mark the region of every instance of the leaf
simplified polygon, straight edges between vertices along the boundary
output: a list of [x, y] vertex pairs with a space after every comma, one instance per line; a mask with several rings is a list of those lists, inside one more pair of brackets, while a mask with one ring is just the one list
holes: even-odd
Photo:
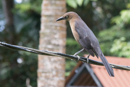
[[128, 10], [130, 7], [130, 3], [128, 3], [127, 6]]
[[77, 5], [76, 0], [67, 0], [67, 3], [70, 7], [77, 8]]
[[[84, 0], [77, 0], [76, 0], [78, 5], [81, 6], [82, 6], [82, 4]], [[85, 1], [89, 1], [87, 0], [85, 0]]]
[[84, 6], [86, 6], [88, 4], [89, 0], [84, 0]]
[[[18, 21], [22, 23], [17, 23], [16, 30], [17, 33], [19, 33], [26, 27], [31, 23], [32, 23], [32, 19], [31, 18], [27, 18], [29, 19], [25, 21]], [[32, 26], [33, 26], [33, 25], [32, 24]]]

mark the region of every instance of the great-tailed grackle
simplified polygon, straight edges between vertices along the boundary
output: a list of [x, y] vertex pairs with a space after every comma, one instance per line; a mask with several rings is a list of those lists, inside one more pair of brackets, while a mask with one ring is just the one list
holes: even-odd
[[[101, 50], [100, 47], [99, 43], [96, 37], [92, 31], [91, 30], [80, 17], [79, 15], [78, 17], [78, 14], [74, 12], [68, 12], [66, 13], [61, 17], [56, 20], [57, 21], [64, 20], [68, 20], [71, 27], [72, 32], [74, 37], [79, 44], [92, 56], [94, 56], [95, 53], [98, 59], [98, 55], [101, 59], [109, 74], [109, 75], [114, 77], [114, 73], [112, 68], [109, 64]], [[76, 55], [80, 52], [84, 50], [82, 48], [82, 50], [76, 53]]]

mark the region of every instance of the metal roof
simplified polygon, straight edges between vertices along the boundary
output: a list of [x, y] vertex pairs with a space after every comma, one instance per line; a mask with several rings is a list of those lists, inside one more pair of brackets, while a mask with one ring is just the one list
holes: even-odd
[[[68, 78], [67, 80], [66, 78], [66, 85], [64, 86], [69, 87], [71, 86], [72, 87], [82, 87], [80, 86], [89, 87], [98, 87], [96, 86], [101, 87], [102, 87], [102, 85], [94, 73], [90, 65], [85, 63], [83, 65], [82, 62], [81, 62], [79, 63], [78, 64], [78, 67], [74, 69], [76, 71], [72, 71], [69, 77]], [[81, 63], [81, 66], [79, 66], [80, 65]], [[70, 78], [72, 79], [69, 79]]]
[[[94, 65], [91, 64], [91, 66], [94, 72], [104, 87], [130, 87], [130, 71], [122, 70], [118, 69], [114, 69], [113, 67], [115, 77], [110, 77], [106, 70], [104, 66], [100, 66]], [[126, 58], [122, 58], [116, 57], [106, 56], [107, 59], [109, 63], [118, 64], [119, 65], [123, 65], [130, 66], [130, 59]], [[98, 59], [95, 57], [91, 57], [91, 59], [93, 59], [97, 61], [101, 61], [100, 58]]]
[[[129, 87], [130, 85], [130, 71], [115, 69], [114, 70], [115, 77], [110, 77], [106, 70], [104, 66], [101, 66], [90, 64], [91, 67], [90, 67], [92, 71], [93, 69], [94, 75], [90, 73], [91, 74], [86, 73], [88, 72], [80, 74], [78, 78], [79, 79], [74, 82], [72, 87], [79, 86], [86, 86], [84, 87], [90, 86], [94, 86], [96, 87], [97, 85], [97, 84], [94, 79], [95, 77], [96, 76], [103, 86], [104, 87]], [[125, 58], [121, 58], [115, 57], [106, 56], [107, 59], [109, 63], [117, 64], [122, 65], [130, 66], [130, 59]], [[69, 83], [76, 73], [75, 74], [75, 70], [76, 70], [80, 67], [84, 65], [82, 62], [78, 62], [74, 69], [72, 70], [70, 74], [66, 79], [66, 86]], [[101, 61], [100, 58], [92, 57], [90, 55], [90, 59], [96, 60], [97, 61]], [[88, 67], [87, 69], [89, 69]]]

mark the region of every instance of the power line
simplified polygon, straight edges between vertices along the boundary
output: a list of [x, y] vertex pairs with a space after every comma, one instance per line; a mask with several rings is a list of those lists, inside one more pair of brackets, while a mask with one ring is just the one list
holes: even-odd
[[[0, 46], [2, 47], [11, 48], [11, 49], [24, 51], [36, 54], [44, 55], [51, 56], [57, 56], [58, 57], [71, 59], [77, 61], [81, 61], [85, 63], [87, 63], [87, 60], [89, 60], [90, 65], [91, 64], [103, 66], [103, 63], [101, 62], [90, 59], [84, 58], [86, 57], [81, 57], [80, 55], [80, 59], [76, 56], [65, 54], [56, 52], [41, 50], [35, 49], [22, 46], [14, 45], [3, 42], [0, 41]], [[113, 68], [124, 70], [126, 70], [130, 71], [130, 66], [119, 65], [115, 64], [110, 64], [112, 67]]]

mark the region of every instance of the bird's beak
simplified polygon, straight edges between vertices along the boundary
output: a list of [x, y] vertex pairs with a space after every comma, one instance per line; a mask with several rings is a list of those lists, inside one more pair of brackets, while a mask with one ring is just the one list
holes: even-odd
[[61, 17], [56, 20], [57, 21], [58, 21], [66, 19], [65, 17]]

